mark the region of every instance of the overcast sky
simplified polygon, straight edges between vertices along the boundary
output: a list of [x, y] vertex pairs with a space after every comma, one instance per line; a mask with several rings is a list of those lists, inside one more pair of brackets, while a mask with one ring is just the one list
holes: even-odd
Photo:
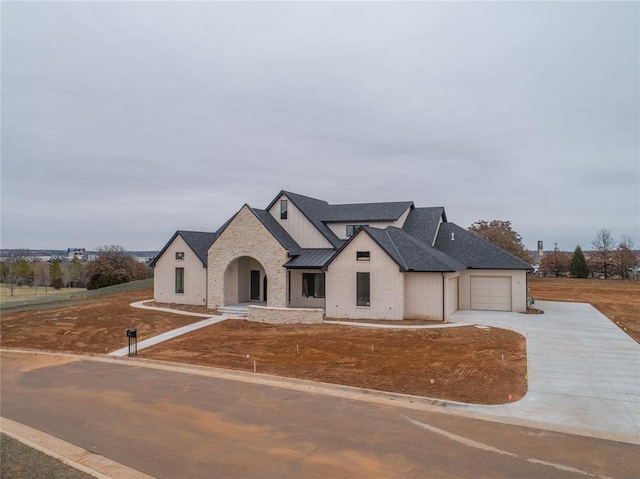
[[119, 244], [130, 250], [160, 250], [177, 229], [214, 231], [246, 203], [262, 209], [283, 189], [337, 203], [413, 200], [417, 206], [444, 206], [449, 220], [465, 228], [479, 220], [508, 219], [530, 249], [541, 239], [547, 248], [573, 249], [578, 243], [586, 250], [599, 229], [608, 228], [616, 240], [627, 234], [640, 246], [639, 3], [513, 3], [441, 3], [437, 2], [389, 3], [48, 2], [28, 3], [1, 2], [2, 51], [2, 248], [61, 248]]

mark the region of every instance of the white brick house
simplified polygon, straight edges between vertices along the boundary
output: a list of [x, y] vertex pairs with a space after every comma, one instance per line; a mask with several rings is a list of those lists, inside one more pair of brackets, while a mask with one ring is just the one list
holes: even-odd
[[162, 302], [203, 304], [212, 309], [239, 303], [254, 303], [295, 313], [303, 308], [321, 309], [328, 318], [402, 319], [430, 319], [445, 320], [459, 308], [526, 312], [526, 273], [531, 266], [448, 221], [443, 207], [419, 208], [410, 202], [331, 205], [324, 201], [282, 190], [264, 210], [244, 206], [215, 233], [177, 231], [153, 262], [155, 299]]

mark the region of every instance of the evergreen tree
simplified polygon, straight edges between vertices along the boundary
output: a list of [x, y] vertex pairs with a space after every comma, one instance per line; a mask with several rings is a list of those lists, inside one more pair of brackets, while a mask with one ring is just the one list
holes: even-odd
[[83, 265], [77, 256], [74, 256], [69, 267], [69, 276], [70, 286], [72, 285], [77, 288], [82, 278], [84, 267]]
[[574, 251], [570, 264], [570, 273], [572, 277], [577, 278], [588, 278], [589, 270], [586, 259], [580, 246], [578, 244]]
[[49, 274], [51, 285], [54, 289], [60, 289], [64, 287], [64, 283], [63, 272], [61, 266], [61, 260], [57, 258], [52, 260], [49, 267]]

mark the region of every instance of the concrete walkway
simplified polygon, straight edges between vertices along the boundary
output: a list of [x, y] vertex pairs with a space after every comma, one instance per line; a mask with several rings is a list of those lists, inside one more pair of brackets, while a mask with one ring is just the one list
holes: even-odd
[[[137, 344], [137, 350], [147, 348], [187, 333], [225, 320], [229, 318], [227, 315], [214, 315], [199, 313], [183, 311], [167, 308], [147, 306], [142, 303], [147, 301], [141, 301], [130, 304], [133, 308], [148, 309], [190, 316], [208, 318], [201, 321], [197, 322], [166, 332], [145, 340], [141, 341]], [[128, 355], [129, 351], [128, 346], [109, 353], [109, 356], [114, 356], [119, 357]]]
[[528, 392], [522, 400], [498, 406], [463, 405], [454, 403], [447, 406], [492, 416], [526, 421], [538, 426], [543, 425], [548, 429], [622, 440], [640, 444], [640, 345], [588, 303], [540, 302], [535, 304], [546, 313], [542, 315], [532, 315], [475, 311], [459, 311], [450, 319], [455, 322], [461, 321], [514, 330], [526, 337], [528, 365]]

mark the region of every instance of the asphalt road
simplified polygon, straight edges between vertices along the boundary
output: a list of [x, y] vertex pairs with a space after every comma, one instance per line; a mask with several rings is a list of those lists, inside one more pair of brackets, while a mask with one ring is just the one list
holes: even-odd
[[420, 410], [294, 390], [150, 368], [127, 361], [105, 362], [40, 354], [24, 354], [2, 351], [1, 416], [27, 425], [158, 478], [344, 478], [426, 478], [435, 477], [484, 478], [637, 477], [639, 446], [472, 419], [439, 410]]

